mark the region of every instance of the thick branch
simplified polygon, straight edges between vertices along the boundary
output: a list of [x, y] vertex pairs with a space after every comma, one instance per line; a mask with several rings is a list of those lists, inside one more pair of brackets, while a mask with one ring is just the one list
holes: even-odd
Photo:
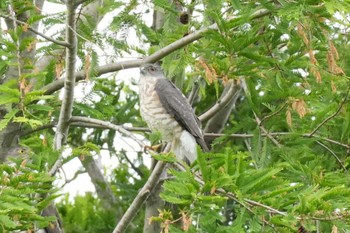
[[[63, 99], [56, 131], [54, 145], [57, 150], [61, 149], [62, 146], [67, 137], [69, 126], [69, 121], [71, 117], [73, 104], [75, 81], [76, 58], [77, 54], [77, 40], [75, 32], [76, 27], [74, 0], [68, 0], [66, 5], [67, 7], [67, 21], [66, 38], [71, 47], [66, 48], [66, 76], [64, 84], [64, 95]], [[57, 169], [62, 161], [59, 158], [53, 167], [55, 169]], [[51, 175], [55, 174], [56, 170], [51, 169], [50, 173]]]
[[[241, 89], [240, 85], [233, 80], [230, 80], [230, 81], [224, 89], [222, 95], [221, 93], [222, 98], [226, 96], [227, 92], [231, 91], [232, 93], [226, 105], [222, 105], [221, 109], [218, 110], [208, 121], [205, 127], [204, 132], [217, 133], [221, 133], [224, 128], [225, 124], [226, 124], [238, 98], [240, 93]], [[234, 91], [231, 89], [235, 89]]]
[[207, 111], [201, 115], [199, 117], [200, 121], [203, 122], [210, 119], [213, 116], [221, 109], [226, 106], [236, 92], [237, 90], [236, 85], [230, 85], [230, 88], [224, 96], [222, 96], [222, 98], [218, 100], [216, 104], [214, 105]]
[[[210, 26], [197, 31], [186, 36], [174, 42], [152, 54], [142, 59], [136, 60], [130, 60], [113, 63], [101, 66], [96, 68], [96, 76], [100, 76], [107, 73], [119, 71], [118, 70], [138, 67], [145, 63], [153, 63], [161, 59], [180, 48], [181, 48], [201, 38], [205, 32], [211, 29], [216, 30], [218, 25], [214, 24]], [[58, 90], [63, 86], [65, 79], [60, 79], [48, 85], [41, 89], [46, 91], [45, 94], [50, 94]], [[83, 70], [76, 73], [76, 81], [84, 80], [86, 75], [84, 70]]]
[[114, 195], [109, 184], [104, 177], [92, 156], [87, 156], [83, 159], [80, 159], [83, 166], [88, 173], [95, 188], [98, 196], [101, 200], [104, 207], [108, 210], [112, 210], [116, 207], [115, 205], [116, 203]]

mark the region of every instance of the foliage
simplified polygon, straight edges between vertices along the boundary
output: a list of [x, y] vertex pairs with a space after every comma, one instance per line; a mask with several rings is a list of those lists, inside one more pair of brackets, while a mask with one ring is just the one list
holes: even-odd
[[[350, 126], [349, 93], [349, 40], [347, 34], [350, 5], [348, 1], [308, 0], [301, 1], [235, 0], [173, 1], [155, 0], [151, 3], [142, 1], [117, 1], [107, 0], [100, 6], [93, 5], [97, 1], [85, 1], [77, 11], [77, 45], [77, 62], [81, 82], [75, 92], [72, 115], [94, 118], [122, 126], [132, 134], [127, 136], [113, 129], [82, 122], [72, 122], [67, 138], [68, 155], [63, 153], [63, 170], [70, 161], [98, 154], [111, 157], [116, 161], [111, 172], [107, 168], [100, 172], [108, 183], [116, 200], [114, 210], [106, 210], [104, 197], [89, 193], [69, 199], [68, 195], [57, 204], [67, 232], [111, 232], [150, 175], [148, 161], [151, 156], [144, 153], [142, 146], [134, 144], [136, 139], [158, 144], [161, 135], [146, 132], [141, 128], [146, 126], [139, 114], [138, 97], [134, 74], [105, 72], [114, 63], [126, 58], [135, 62], [140, 56], [145, 57], [210, 25], [217, 23], [218, 30], [207, 30], [201, 38], [174, 51], [160, 60], [166, 75], [176, 83], [187, 96], [199, 92], [193, 103], [199, 116], [216, 103], [230, 79], [242, 87], [220, 137], [216, 137], [212, 144], [212, 152], [201, 155], [192, 167], [169, 170], [169, 179], [164, 180], [161, 198], [172, 206], [159, 209], [159, 215], [148, 220], [153, 223], [160, 223], [164, 232], [292, 232], [301, 231], [335, 232], [349, 230], [349, 147]], [[16, 230], [31, 230], [47, 226], [52, 219], [41, 217], [40, 212], [55, 196], [51, 178], [47, 174], [63, 152], [54, 149], [55, 126], [59, 118], [62, 102], [58, 89], [64, 88], [59, 84], [66, 73], [64, 48], [34, 33], [29, 27], [34, 28], [59, 41], [65, 41], [65, 11], [44, 15], [35, 1], [6, 1], [0, 3], [1, 30], [0, 45], [0, 145], [13, 144], [20, 138], [21, 143], [30, 147], [34, 152], [31, 163], [24, 164], [17, 158], [14, 168], [6, 164], [0, 164], [0, 224], [3, 231]], [[143, 232], [145, 211], [143, 207], [128, 228], [128, 232]], [[164, 17], [160, 28], [151, 27], [148, 18], [152, 18], [153, 9]], [[171, 163], [175, 162], [172, 154], [152, 154], [153, 158]], [[68, 182], [67, 178], [60, 173], [56, 178]], [[89, 173], [88, 167], [75, 171]], [[56, 4], [63, 7], [62, 2], [50, 0]], [[186, 14], [190, 21], [182, 20]], [[18, 21], [11, 21], [11, 17], [17, 17]]]
[[83, 196], [76, 196], [73, 203], [69, 202], [69, 195], [66, 195], [65, 199], [62, 200], [58, 206], [58, 209], [62, 216], [66, 232], [74, 233], [83, 232], [91, 233], [96, 232], [111, 232], [114, 228], [116, 219], [112, 212], [104, 209], [98, 199], [94, 197], [91, 193], [87, 193]]
[[55, 190], [52, 185], [53, 178], [44, 173], [39, 173], [36, 165], [30, 163], [29, 161], [20, 159], [13, 158], [11, 164], [0, 164], [0, 172], [1, 176], [0, 183], [0, 225], [2, 233], [12, 230], [25, 230], [29, 231], [41, 228], [48, 225], [50, 221], [56, 220], [55, 218], [49, 217], [44, 217], [40, 215], [41, 211], [57, 196], [54, 194]]

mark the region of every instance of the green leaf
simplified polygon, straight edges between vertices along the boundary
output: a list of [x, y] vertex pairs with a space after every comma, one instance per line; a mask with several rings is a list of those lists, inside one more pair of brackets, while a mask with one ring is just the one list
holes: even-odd
[[8, 217], [10, 216], [0, 215], [0, 225], [4, 226], [3, 227], [3, 228], [8, 229], [15, 228], [16, 226], [16, 225], [15, 221], [13, 221]]
[[0, 122], [0, 131], [3, 130], [12, 119], [19, 111], [18, 109], [13, 109], [4, 116], [4, 120], [3, 118]]
[[18, 103], [20, 99], [17, 97], [8, 97], [2, 96], [0, 100], [0, 105], [12, 103]]
[[30, 126], [34, 128], [40, 126], [44, 125], [43, 124], [43, 122], [39, 120], [30, 119], [23, 117], [14, 117], [13, 120], [13, 122], [21, 123], [25, 123], [30, 125]]
[[245, 177], [248, 179], [243, 179], [245, 178], [241, 177], [239, 182], [240, 183], [239, 187], [240, 189], [243, 193], [247, 193], [258, 186], [259, 185], [263, 183], [267, 183], [270, 181], [272, 181], [273, 177], [274, 176], [282, 170], [282, 168], [274, 168], [269, 170], [265, 169], [260, 171], [258, 171], [254, 174], [250, 174], [249, 177]]
[[151, 153], [151, 156], [155, 159], [159, 161], [170, 162], [168, 163], [173, 163], [177, 161], [176, 158], [176, 157], [173, 153], [169, 152], [171, 153], [163, 153], [159, 154]]

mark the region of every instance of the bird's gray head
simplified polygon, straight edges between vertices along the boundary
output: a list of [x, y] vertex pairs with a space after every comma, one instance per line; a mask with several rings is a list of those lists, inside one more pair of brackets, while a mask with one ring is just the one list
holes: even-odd
[[158, 64], [146, 64], [140, 67], [140, 74], [141, 78], [145, 77], [160, 78], [165, 78], [165, 77], [161, 68]]
[[19, 157], [24, 159], [28, 157], [29, 157], [30, 153], [30, 149], [28, 147], [22, 146], [13, 146], [15, 147], [1, 148], [0, 149], [0, 163], [4, 162], [7, 158], [12, 157]]

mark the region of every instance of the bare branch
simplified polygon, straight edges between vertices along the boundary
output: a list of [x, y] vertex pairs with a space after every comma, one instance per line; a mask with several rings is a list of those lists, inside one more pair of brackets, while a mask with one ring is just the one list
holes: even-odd
[[[254, 134], [230, 134], [210, 133], [205, 133], [204, 137], [219, 137], [223, 136], [235, 138], [251, 138], [255, 136]], [[300, 134], [293, 132], [269, 132], [268, 134], [264, 133], [261, 134], [262, 137], [265, 137], [269, 135], [274, 136], [282, 136], [295, 135], [307, 138], [310, 138], [310, 136], [308, 133]], [[311, 137], [315, 138], [318, 140], [324, 141], [343, 147], [347, 149], [350, 149], [350, 145], [331, 139], [314, 134]]]
[[[241, 85], [240, 87], [239, 83], [234, 80], [230, 80], [230, 83], [227, 84], [224, 89], [221, 95], [221, 96], [225, 96], [227, 92], [233, 88], [232, 86], [234, 86], [235, 90], [233, 94], [229, 100], [226, 105], [222, 106], [222, 108], [215, 113], [208, 121], [205, 126], [206, 127], [202, 130], [205, 132], [216, 133], [221, 133], [229, 118], [235, 106], [236, 102], [240, 95], [241, 89]], [[206, 140], [207, 145], [211, 145], [212, 141], [210, 140]]]
[[[328, 138], [315, 134], [311, 136], [309, 133], [301, 133], [303, 134], [292, 132], [269, 132], [268, 134], [272, 136], [281, 136], [296, 135], [307, 138], [312, 137], [318, 140], [325, 141], [345, 148], [350, 149], [350, 145]], [[213, 138], [225, 136], [225, 137], [238, 138], [250, 138], [254, 137], [254, 134], [234, 134], [212, 133], [205, 133], [203, 137], [209, 138]], [[71, 119], [71, 122], [70, 126], [76, 127], [97, 128], [108, 129], [112, 129], [104, 125], [100, 125], [92, 123], [79, 122], [74, 116], [73, 123]], [[132, 127], [116, 125], [130, 132], [150, 132], [149, 128], [141, 127]], [[52, 123], [51, 124], [45, 125], [32, 130], [24, 131], [20, 136], [25, 136], [38, 131], [53, 127], [57, 124]], [[261, 136], [266, 138], [267, 134], [263, 133], [262, 132]], [[90, 121], [95, 119], [86, 117]]]
[[146, 146], [145, 145], [143, 142], [130, 132], [122, 127], [123, 126], [116, 125], [112, 123], [96, 119], [86, 117], [72, 116], [70, 120], [71, 123], [76, 122], [82, 122], [97, 125], [103, 126], [105, 128], [112, 129], [119, 132], [124, 135], [131, 138], [136, 142], [142, 147]]
[[152, 190], [157, 184], [162, 173], [164, 168], [165, 168], [166, 163], [162, 161], [158, 161], [148, 180], [147, 181], [133, 201], [113, 231], [113, 233], [120, 233], [124, 232], [128, 225], [139, 211], [141, 206], [148, 197], [150, 194]]
[[231, 87], [229, 91], [220, 99], [219, 99], [215, 105], [214, 105], [207, 111], [201, 115], [199, 117], [200, 121], [203, 122], [209, 119], [213, 116], [222, 108], [232, 99], [232, 97], [236, 92], [236, 85], [231, 85]]
[[316, 133], [319, 128], [320, 128], [326, 123], [333, 118], [339, 113], [346, 101], [347, 100], [350, 89], [350, 85], [343, 100], [339, 106], [336, 112], [331, 115], [323, 120], [310, 134], [309, 136], [311, 137], [312, 136]]
[[100, 169], [97, 165], [96, 162], [92, 156], [85, 156], [85, 158], [80, 158], [80, 160], [85, 169], [90, 177], [91, 181], [93, 184], [96, 190], [96, 192], [98, 196], [102, 202], [103, 206], [108, 210], [113, 210], [116, 206], [115, 207], [116, 202], [115, 197], [113, 193], [109, 183], [107, 182]]
[[[55, 149], [60, 150], [67, 136], [69, 127], [69, 121], [72, 115], [72, 110], [74, 94], [75, 80], [76, 59], [77, 53], [77, 38], [75, 32], [76, 26], [74, 1], [68, 0], [66, 4], [67, 8], [67, 21], [66, 38], [68, 42], [71, 46], [68, 48], [66, 48], [66, 77], [64, 83], [64, 95], [61, 108], [56, 131], [54, 143]], [[53, 166], [49, 172], [50, 175], [54, 175], [59, 167], [60, 167], [62, 162], [60, 157]]]
[[[217, 30], [217, 26], [218, 25], [214, 24], [210, 26], [197, 31], [186, 36], [172, 43], [152, 54], [142, 59], [134, 60], [130, 60], [113, 63], [101, 66], [96, 68], [96, 76], [100, 76], [107, 73], [114, 72], [118, 71], [122, 69], [135, 68], [140, 66], [145, 63], [152, 63], [157, 61], [175, 51], [178, 49], [183, 47], [202, 37], [204, 33], [211, 29], [213, 30]], [[50, 94], [62, 88], [65, 80], [64, 79], [60, 79], [48, 85], [41, 89], [46, 91], [45, 94]], [[84, 70], [83, 70], [76, 73], [76, 81], [84, 80], [86, 75]]]
[[[101, 66], [96, 68], [96, 76], [100, 76], [107, 73], [114, 72], [118, 71], [122, 69], [135, 68], [140, 66], [145, 63], [152, 63], [157, 61], [175, 51], [203, 37], [203, 34], [210, 30], [218, 30], [217, 24], [213, 24], [209, 26], [191, 33], [184, 37], [170, 44], [154, 53], [153, 54], [138, 60], [130, 60], [113, 63]], [[46, 91], [45, 94], [50, 94], [62, 88], [64, 84], [64, 79], [60, 79], [45, 86], [41, 89]], [[261, 10], [254, 13], [251, 17], [252, 20], [260, 18], [272, 13], [268, 10]], [[86, 75], [84, 69], [76, 73], [76, 81], [84, 80]]]
[[69, 45], [68, 43], [64, 41], [60, 41], [52, 38], [44, 34], [29, 26], [27, 23], [17, 19], [16, 18], [9, 15], [4, 15], [0, 14], [0, 17], [8, 19], [15, 21], [20, 24], [27, 28], [29, 30], [47, 40], [56, 44], [66, 47], [70, 46]]
[[125, 151], [123, 150], [122, 149], [121, 154], [123, 154], [123, 155], [133, 170], [142, 178], [144, 177], [144, 173], [137, 167], [134, 164], [127, 155]]

